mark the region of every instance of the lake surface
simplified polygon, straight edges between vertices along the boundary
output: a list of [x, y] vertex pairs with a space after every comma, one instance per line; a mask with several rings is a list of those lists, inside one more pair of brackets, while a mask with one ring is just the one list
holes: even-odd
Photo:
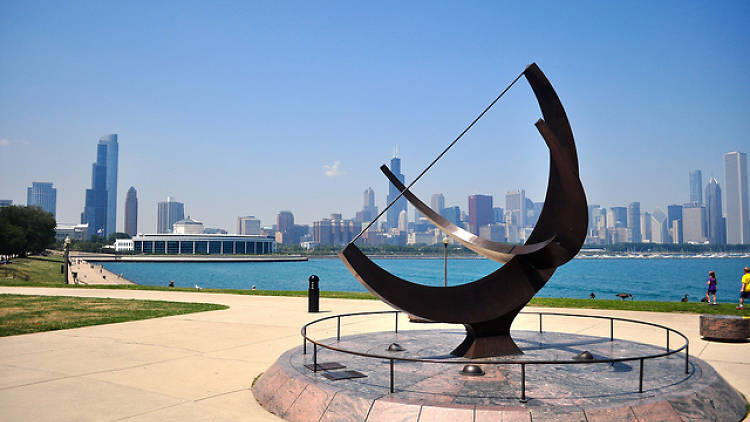
[[[600, 299], [613, 299], [618, 292], [630, 292], [636, 300], [678, 301], [687, 292], [692, 303], [704, 296], [708, 271], [713, 269], [717, 273], [718, 301], [723, 302], [737, 302], [743, 268], [750, 264], [746, 258], [673, 258], [669, 259], [625, 258], [620, 259], [575, 259], [560, 267], [537, 296], [550, 297], [587, 298], [592, 291]], [[111, 262], [103, 263], [105, 268], [138, 284], [166, 286], [172, 279], [177, 287], [195, 287], [229, 289], [250, 289], [253, 285], [262, 290], [307, 290], [309, 276], [314, 273], [320, 277], [320, 289], [324, 291], [366, 291], [337, 258], [325, 258], [299, 262], [178, 263], [143, 263]], [[443, 260], [439, 258], [425, 259], [374, 259], [379, 265], [403, 279], [427, 285], [443, 285]], [[492, 261], [481, 259], [448, 259], [448, 285], [467, 283], [495, 271], [500, 265]]]

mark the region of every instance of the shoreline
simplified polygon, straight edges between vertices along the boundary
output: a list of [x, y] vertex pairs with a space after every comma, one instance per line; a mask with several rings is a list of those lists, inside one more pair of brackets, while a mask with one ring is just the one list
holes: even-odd
[[260, 256], [254, 255], [250, 256], [244, 255], [236, 256], [238, 255], [121, 255], [99, 254], [79, 254], [71, 255], [71, 259], [80, 259], [92, 262], [210, 262], [214, 263], [219, 262], [301, 262], [308, 261], [308, 257], [298, 255], [282, 256]]
[[116, 274], [108, 270], [101, 265], [93, 264], [77, 256], [70, 258], [70, 264], [68, 269], [70, 284], [97, 285], [137, 285], [137, 283], [125, 278], [121, 275]]
[[[320, 260], [339, 259], [338, 254], [310, 255], [190, 255], [186, 254], [162, 255], [119, 255], [98, 253], [72, 252], [71, 259], [81, 259], [92, 262], [209, 262], [213, 263], [230, 262], [303, 262], [311, 260]], [[613, 252], [607, 253], [582, 250], [573, 258], [583, 260], [617, 259], [750, 259], [750, 253], [734, 252], [701, 253], [679, 252]], [[443, 254], [372, 254], [367, 256], [372, 259], [389, 259], [418, 260], [445, 259]], [[486, 260], [482, 256], [471, 254], [448, 254], [448, 260]]]

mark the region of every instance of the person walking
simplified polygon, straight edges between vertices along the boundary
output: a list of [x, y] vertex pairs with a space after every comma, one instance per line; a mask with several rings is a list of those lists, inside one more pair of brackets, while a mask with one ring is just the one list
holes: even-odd
[[735, 308], [739, 310], [744, 309], [744, 299], [750, 297], [750, 267], [744, 267], [744, 275], [742, 276], [741, 283], [742, 281], [740, 292], [739, 306]]
[[[717, 303], [716, 299], [717, 285], [716, 275], [714, 271], [710, 270], [707, 285], [706, 300], [710, 306], [710, 304], [716, 305]], [[713, 302], [712, 304], [710, 298], [711, 294], [713, 297]]]

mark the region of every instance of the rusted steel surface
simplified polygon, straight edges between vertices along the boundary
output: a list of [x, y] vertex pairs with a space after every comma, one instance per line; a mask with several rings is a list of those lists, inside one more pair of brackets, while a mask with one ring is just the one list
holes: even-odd
[[[558, 266], [563, 265], [575, 256], [585, 240], [588, 221], [587, 201], [579, 176], [577, 154], [572, 132], [564, 109], [551, 84], [536, 64], [531, 64], [523, 73], [536, 96], [543, 118], [536, 122], [536, 126], [549, 149], [550, 160], [548, 185], [543, 209], [536, 225], [520, 253], [512, 254], [513, 250], [496, 252], [511, 255], [507, 263], [494, 272], [478, 280], [462, 285], [447, 287], [434, 287], [413, 283], [402, 279], [384, 270], [364, 255], [353, 242], [348, 245], [338, 254], [352, 274], [371, 292], [391, 306], [422, 318], [440, 322], [464, 324], [467, 332], [466, 338], [452, 353], [456, 355], [472, 358], [496, 356], [522, 353], [510, 336], [510, 325], [518, 313], [547, 282]], [[463, 241], [472, 244], [474, 251], [490, 258], [486, 253], [501, 244], [490, 245], [481, 239], [464, 238]], [[450, 234], [450, 227], [441, 222], [438, 227]], [[404, 197], [417, 199], [406, 190]]]

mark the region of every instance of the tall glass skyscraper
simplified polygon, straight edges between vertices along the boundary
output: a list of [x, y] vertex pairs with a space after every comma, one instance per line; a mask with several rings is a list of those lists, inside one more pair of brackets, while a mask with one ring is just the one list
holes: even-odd
[[37, 206], [50, 213], [56, 218], [56, 190], [53, 186], [53, 183], [39, 182], [33, 182], [31, 187], [27, 187], [27, 206]]
[[473, 234], [479, 235], [480, 227], [494, 223], [493, 201], [493, 197], [488, 195], [478, 195], [470, 195], [468, 198], [469, 220], [470, 230]]
[[169, 233], [172, 231], [174, 223], [184, 219], [184, 203], [173, 201], [171, 197], [167, 197], [167, 201], [159, 202], [158, 207], [157, 234], [165, 233]]
[[135, 188], [131, 186], [127, 192], [125, 202], [124, 225], [124, 232], [134, 237], [137, 233], [138, 203], [137, 192]]
[[[406, 198], [402, 196], [393, 206], [387, 210], [387, 219], [386, 223], [388, 229], [394, 228], [398, 228], [399, 217], [400, 213], [407, 210], [407, 203]], [[394, 155], [390, 163], [390, 171], [404, 184], [405, 177], [401, 172], [401, 160], [397, 156], [394, 150]], [[393, 184], [389, 183], [389, 189], [387, 199], [389, 205], [400, 193], [398, 189]]]
[[92, 166], [91, 188], [86, 190], [84, 211], [81, 216], [81, 223], [88, 224], [87, 239], [94, 235], [102, 236], [106, 236], [107, 196], [106, 181], [107, 169], [106, 165], [107, 159], [107, 145], [101, 143], [97, 145], [97, 160]]
[[506, 192], [505, 199], [505, 212], [510, 213], [511, 217], [510, 224], [520, 228], [528, 226], [526, 221], [527, 215], [525, 191], [524, 189], [518, 189], [520, 190]]
[[640, 202], [633, 202], [628, 205], [627, 210], [627, 228], [632, 229], [632, 243], [639, 243], [642, 241], [641, 234], [641, 227]]
[[707, 184], [705, 193], [708, 231], [708, 239], [710, 244], [726, 244], [726, 231], [724, 225], [724, 220], [722, 214], [722, 209], [721, 190], [716, 179], [712, 177]]
[[118, 134], [109, 134], [100, 138], [99, 145], [106, 145], [106, 154], [105, 165], [106, 169], [105, 180], [105, 187], [107, 191], [107, 206], [106, 213], [105, 236], [108, 236], [116, 231], [116, 210], [118, 163]]
[[692, 205], [697, 206], [703, 205], [702, 200], [702, 175], [701, 170], [694, 170], [689, 172], [690, 199], [689, 201]]
[[431, 207], [436, 213], [440, 213], [440, 212], [444, 207], [445, 209], [445, 198], [443, 194], [441, 193], [436, 193], [431, 196]]
[[727, 244], [750, 244], [750, 211], [748, 208], [748, 190], [747, 157], [746, 153], [736, 152], [725, 153], [724, 155], [725, 190], [726, 208], [726, 238]]

